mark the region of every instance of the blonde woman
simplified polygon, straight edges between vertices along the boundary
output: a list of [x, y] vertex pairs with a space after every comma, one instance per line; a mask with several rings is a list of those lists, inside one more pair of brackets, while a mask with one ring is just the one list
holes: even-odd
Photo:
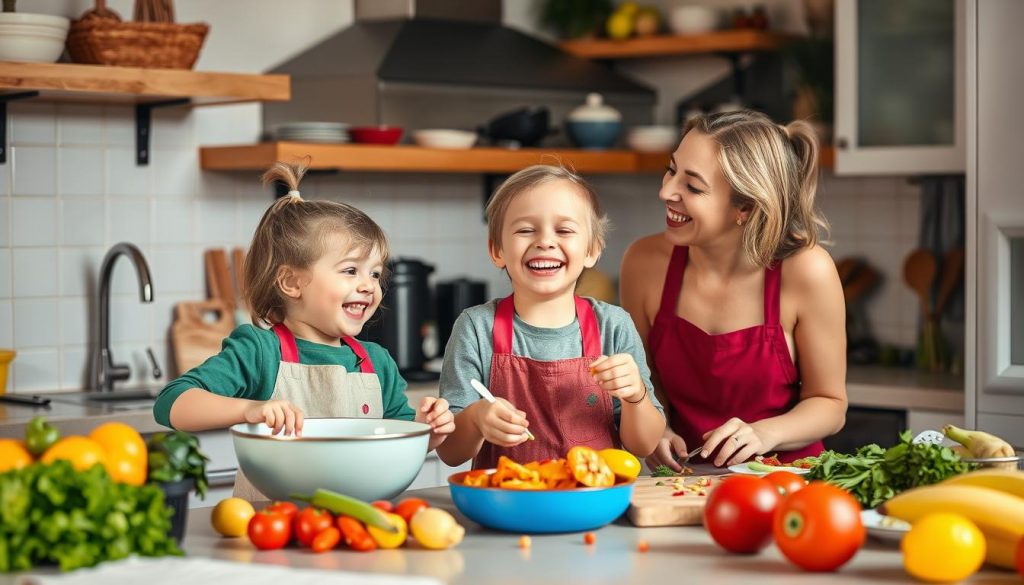
[[696, 118], [685, 126], [681, 143], [672, 155], [658, 196], [665, 204], [666, 231], [634, 241], [624, 256], [621, 273], [621, 300], [643, 337], [660, 401], [668, 408], [670, 424], [647, 464], [652, 467], [663, 464], [677, 470], [688, 451], [701, 447], [699, 456], [721, 467], [742, 462], [760, 454], [778, 453], [783, 462], [822, 451], [821, 439], [842, 429], [846, 411], [845, 306], [837, 270], [828, 253], [818, 245], [819, 232], [827, 226], [813, 207], [817, 181], [818, 144], [809, 125], [800, 121], [781, 127], [760, 113], [741, 111]]

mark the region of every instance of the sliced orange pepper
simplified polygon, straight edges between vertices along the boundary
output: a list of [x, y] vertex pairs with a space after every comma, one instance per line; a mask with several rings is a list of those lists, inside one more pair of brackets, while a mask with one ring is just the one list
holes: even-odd
[[488, 487], [490, 479], [486, 470], [473, 470], [466, 474], [463, 479], [463, 485], [481, 487]]
[[614, 485], [615, 477], [610, 468], [598, 454], [595, 450], [584, 446], [571, 447], [567, 456], [568, 463], [576, 480], [583, 485], [591, 487], [606, 487]]
[[527, 481], [515, 479], [511, 479], [501, 482], [500, 487], [505, 489], [528, 490], [539, 490], [546, 489], [546, 484], [536, 481]]
[[492, 485], [499, 485], [507, 480], [513, 479], [531, 482], [540, 482], [540, 477], [538, 472], [529, 469], [505, 456], [500, 456], [497, 469], [492, 478]]
[[[550, 488], [554, 488], [575, 487], [576, 481], [564, 459], [547, 460], [541, 464], [539, 470], [540, 476]], [[564, 485], [569, 482], [572, 485]]]

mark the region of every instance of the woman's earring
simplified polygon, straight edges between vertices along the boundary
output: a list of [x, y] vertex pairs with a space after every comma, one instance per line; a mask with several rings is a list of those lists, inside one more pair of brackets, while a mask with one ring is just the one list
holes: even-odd
[[742, 226], [743, 225], [743, 221], [742, 218], [737, 218], [736, 223], [738, 226]]

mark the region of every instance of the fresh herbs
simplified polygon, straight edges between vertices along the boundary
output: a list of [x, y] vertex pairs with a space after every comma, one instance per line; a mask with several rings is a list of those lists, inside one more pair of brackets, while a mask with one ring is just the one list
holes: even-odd
[[652, 472], [652, 477], [671, 477], [679, 475], [666, 465], [658, 465]]
[[825, 450], [820, 456], [806, 458], [802, 461], [811, 463], [808, 479], [824, 480], [848, 491], [867, 509], [878, 505], [904, 490], [919, 486], [933, 484], [952, 476], [966, 472], [969, 468], [950, 448], [931, 444], [911, 444], [911, 434], [909, 430], [901, 433], [899, 443], [887, 449], [871, 444], [860, 448], [852, 456]]
[[125, 558], [132, 553], [146, 556], [181, 555], [180, 551], [169, 534], [171, 509], [166, 507], [162, 490], [152, 485], [138, 487], [112, 481], [102, 464], [85, 471], [75, 471], [69, 462], [61, 460], [48, 465], [39, 463], [0, 474], [0, 572], [27, 570], [40, 563], [57, 563], [63, 571], [94, 565], [102, 561]]
[[170, 483], [189, 478], [194, 479], [196, 490], [200, 497], [205, 497], [208, 484], [206, 473], [206, 462], [210, 460], [200, 452], [198, 439], [193, 435], [180, 431], [155, 433], [148, 441], [148, 461], [149, 473], [148, 478], [150, 482]]

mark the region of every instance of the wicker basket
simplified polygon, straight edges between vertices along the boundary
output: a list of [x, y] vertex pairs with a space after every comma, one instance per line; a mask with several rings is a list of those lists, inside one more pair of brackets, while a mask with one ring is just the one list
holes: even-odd
[[[178, 24], [173, 22], [173, 10], [168, 2], [168, 12], [159, 16], [172, 22], [124, 22], [112, 11], [107, 10], [103, 0], [97, 0], [97, 8], [71, 24], [67, 39], [67, 47], [71, 59], [77, 63], [150, 68], [191, 69], [196, 61], [210, 26], [202, 23]], [[140, 14], [140, 3], [136, 1], [136, 16]]]

